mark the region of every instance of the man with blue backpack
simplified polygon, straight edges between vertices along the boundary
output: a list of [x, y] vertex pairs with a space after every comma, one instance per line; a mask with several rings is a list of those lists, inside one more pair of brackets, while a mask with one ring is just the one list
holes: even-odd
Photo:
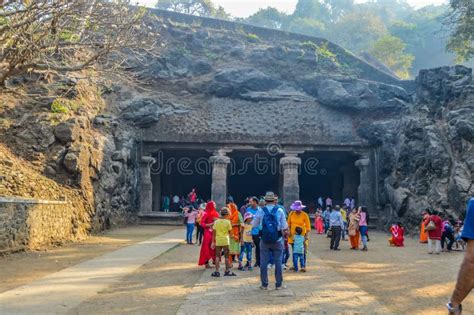
[[283, 283], [282, 258], [284, 250], [283, 239], [288, 233], [288, 226], [284, 211], [276, 205], [276, 198], [273, 192], [267, 192], [265, 196], [265, 206], [257, 211], [252, 222], [254, 228], [261, 226], [260, 257], [260, 272], [261, 284], [260, 288], [263, 290], [268, 290], [268, 270], [267, 266], [272, 256], [275, 266], [276, 290], [287, 288]]

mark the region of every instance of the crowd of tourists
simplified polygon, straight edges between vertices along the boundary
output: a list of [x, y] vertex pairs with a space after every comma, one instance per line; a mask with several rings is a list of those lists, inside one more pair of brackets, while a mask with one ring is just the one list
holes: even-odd
[[[265, 290], [268, 286], [268, 269], [275, 268], [276, 289], [282, 288], [282, 270], [290, 270], [297, 272], [306, 272], [307, 255], [311, 228], [311, 221], [305, 205], [299, 200], [293, 202], [288, 211], [278, 201], [278, 196], [271, 192], [267, 192], [263, 198], [251, 197], [247, 198], [245, 202], [239, 209], [232, 197], [228, 198], [226, 206], [218, 211], [213, 200], [201, 205], [196, 211], [191, 207], [184, 210], [184, 216], [188, 219], [187, 242], [192, 245], [192, 234], [190, 229], [193, 222], [199, 227], [196, 236], [196, 243], [201, 246], [200, 256], [198, 264], [210, 269], [215, 268], [210, 276], [221, 277], [220, 266], [224, 262], [224, 276], [237, 276], [232, 270], [233, 264], [238, 264], [238, 269], [242, 271], [251, 271], [256, 267], [260, 268], [261, 288]], [[359, 249], [359, 244], [362, 240], [362, 250], [367, 251], [368, 232], [367, 228], [369, 217], [366, 207], [356, 207], [354, 198], [346, 198], [347, 202], [342, 207], [338, 205], [332, 206], [332, 200], [328, 197], [321, 203], [327, 208], [323, 211], [319, 206], [315, 215], [314, 227], [318, 233], [325, 233], [331, 238], [330, 245], [331, 250], [339, 251], [341, 239], [350, 240], [352, 250]]]
[[161, 198], [161, 210], [165, 212], [181, 212], [185, 208], [191, 206], [196, 209], [198, 205], [204, 200], [198, 197], [197, 192], [194, 187], [186, 196], [179, 196], [178, 194], [170, 195], [163, 195]]
[[464, 227], [463, 220], [455, 219], [453, 216], [443, 212], [435, 210], [425, 209], [422, 213], [422, 220], [420, 230], [420, 243], [428, 243], [428, 254], [439, 254], [442, 252], [451, 252], [454, 248], [464, 250], [465, 246], [465, 242], [462, 238], [462, 235]]
[[[230, 196], [227, 201], [227, 205], [218, 211], [215, 202], [211, 201], [199, 205], [196, 210], [191, 204], [182, 209], [188, 225], [186, 236], [187, 244], [193, 244], [192, 240], [194, 224], [199, 228], [196, 234], [196, 243], [201, 246], [198, 264], [212, 270], [211, 277], [220, 277], [221, 264], [224, 263], [224, 277], [236, 277], [232, 270], [234, 262], [238, 264], [238, 270], [251, 271], [258, 266], [260, 272], [261, 290], [268, 290], [268, 270], [274, 268], [277, 290], [287, 288], [283, 283], [283, 270], [288, 269], [297, 272], [306, 272], [306, 266], [311, 227], [310, 218], [303, 203], [299, 200], [293, 201], [288, 212], [278, 201], [278, 196], [268, 191], [263, 198], [251, 197], [247, 199], [245, 204], [239, 209]], [[474, 269], [469, 262], [474, 260], [474, 197], [469, 203], [464, 227], [462, 222], [439, 212], [426, 209], [423, 213], [420, 241], [428, 243], [428, 253], [439, 253], [444, 249], [449, 252], [457, 243], [467, 247], [465, 258], [460, 270], [457, 283], [451, 299], [447, 306], [451, 314], [461, 314], [461, 303], [474, 285]], [[319, 206], [315, 214], [314, 227], [318, 234], [326, 234], [331, 238], [330, 250], [340, 251], [340, 240], [349, 240], [351, 250], [358, 250], [362, 241], [362, 251], [367, 251], [369, 214], [367, 208], [363, 206], [356, 207], [353, 198], [347, 198], [342, 207], [338, 205], [332, 206], [332, 200], [326, 198], [324, 202], [325, 210]], [[392, 246], [403, 247], [405, 231], [400, 221], [396, 222], [390, 228], [391, 236], [388, 243]], [[291, 256], [292, 266], [287, 266]]]

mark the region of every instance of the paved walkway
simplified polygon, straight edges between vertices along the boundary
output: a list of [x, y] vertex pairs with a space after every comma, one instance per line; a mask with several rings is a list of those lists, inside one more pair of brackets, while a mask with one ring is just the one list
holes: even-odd
[[184, 235], [182, 229], [178, 229], [137, 244], [126, 247], [68, 268], [26, 285], [0, 294], [0, 314], [58, 314], [65, 313], [82, 302], [92, 297], [110, 285], [119, 281], [124, 276], [136, 270], [144, 264], [181, 243]]
[[[389, 314], [391, 313], [372, 296], [327, 265], [309, 252], [308, 259], [309, 268], [307, 273], [296, 273], [292, 271], [285, 272], [284, 277], [288, 289], [275, 291], [273, 287], [266, 291], [259, 290], [258, 268], [251, 272], [239, 272], [237, 277], [223, 277], [216, 279], [210, 277], [210, 272], [205, 272], [195, 286], [185, 302], [178, 311], [178, 315], [191, 314], [286, 314], [322, 314], [326, 315], [333, 314]], [[275, 272], [272, 268], [269, 274]]]

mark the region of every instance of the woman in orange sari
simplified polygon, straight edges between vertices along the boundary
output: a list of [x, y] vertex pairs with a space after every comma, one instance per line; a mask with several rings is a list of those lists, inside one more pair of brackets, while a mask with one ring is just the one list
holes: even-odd
[[201, 266], [203, 265], [207, 268], [211, 268], [209, 264], [209, 260], [215, 261], [215, 250], [211, 248], [213, 230], [212, 229], [214, 222], [219, 216], [216, 210], [216, 206], [214, 202], [215, 201], [211, 201], [206, 204], [205, 211], [201, 219], [201, 226], [204, 230], [203, 238], [201, 248], [199, 260], [198, 264]]
[[240, 255], [241, 247], [241, 237], [242, 233], [241, 232], [243, 221], [242, 215], [238, 210], [238, 208], [236, 204], [230, 201], [227, 206], [230, 211], [229, 220], [231, 221], [232, 229], [230, 233], [230, 247], [229, 245], [230, 252], [229, 259], [232, 264], [233, 260]]
[[425, 211], [422, 213], [423, 217], [420, 229], [420, 243], [428, 243], [428, 234], [425, 230], [425, 224], [424, 222], [429, 215], [428, 212]]

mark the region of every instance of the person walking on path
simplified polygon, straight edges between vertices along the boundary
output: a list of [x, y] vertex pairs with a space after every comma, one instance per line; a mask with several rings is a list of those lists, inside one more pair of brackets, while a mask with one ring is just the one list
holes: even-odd
[[302, 235], [303, 231], [302, 227], [297, 226], [295, 232], [296, 233], [293, 237], [293, 266], [294, 266], [293, 270], [296, 272], [298, 271], [299, 267], [301, 267], [300, 271], [302, 272], [306, 272], [306, 248], [307, 250], [306, 238]]
[[[259, 227], [252, 227], [252, 235], [253, 241], [255, 248], [255, 263], [254, 267], [259, 267], [260, 265], [260, 242], [261, 238], [260, 236], [261, 226], [257, 226]], [[250, 213], [254, 216], [255, 216], [260, 208], [259, 207], [259, 199], [255, 196], [250, 198], [249, 202], [249, 206], [246, 210], [246, 213]]]
[[422, 212], [422, 220], [420, 230], [420, 243], [427, 243], [428, 241], [428, 234], [426, 230], [426, 226], [425, 226], [424, 222], [429, 216], [429, 209], [427, 209]]
[[230, 232], [229, 257], [231, 263], [235, 261], [237, 256], [237, 260], [240, 255], [241, 247], [243, 220], [242, 216], [240, 213], [236, 204], [230, 201], [227, 206], [229, 210], [229, 219], [231, 223], [232, 227], [232, 231]]
[[188, 245], [193, 245], [192, 239], [193, 237], [193, 233], [198, 212], [193, 206], [191, 206], [183, 208], [183, 212], [184, 216], [187, 220], [186, 225], [186, 241]]
[[215, 264], [215, 250], [211, 246], [212, 242], [213, 228], [214, 222], [219, 216], [216, 210], [216, 206], [214, 201], [209, 201], [206, 205], [204, 214], [201, 220], [201, 226], [203, 227], [204, 231], [203, 239], [201, 247], [199, 261], [198, 263], [200, 266], [205, 265], [206, 268], [211, 268], [208, 261], [213, 260]]
[[349, 238], [351, 246], [351, 250], [358, 250], [359, 248], [360, 239], [359, 224], [360, 216], [357, 210], [357, 209], [354, 208], [349, 215], [349, 223], [348, 230]]
[[204, 228], [201, 225], [201, 221], [204, 214], [204, 212], [206, 205], [205, 203], [201, 204], [200, 204], [196, 218], [196, 239], [195, 243], [198, 245], [201, 245], [202, 243], [203, 236], [204, 232]]
[[[306, 206], [302, 204], [301, 200], [297, 200], [292, 203], [290, 207], [291, 211], [288, 217], [288, 221], [289, 235], [288, 242], [293, 249], [294, 243], [294, 237], [296, 234], [296, 230], [299, 226], [302, 230], [301, 234], [305, 239], [306, 248], [307, 248], [309, 239], [309, 233], [311, 229], [311, 225], [309, 217], [306, 212], [302, 211]], [[303, 252], [304, 256], [306, 256], [306, 252]]]
[[343, 225], [343, 220], [342, 216], [340, 212], [340, 206], [336, 205], [333, 211], [331, 212], [330, 217], [330, 228], [332, 232], [330, 244], [330, 249], [337, 251], [341, 249], [339, 249], [339, 245], [341, 238], [342, 231]]
[[359, 206], [358, 214], [360, 218], [359, 221], [359, 229], [362, 240], [363, 246], [362, 251], [367, 251], [368, 249], [367, 245], [368, 239], [368, 212], [366, 207], [365, 206], [361, 206], [360, 208]]
[[275, 268], [276, 290], [287, 288], [283, 283], [282, 263], [283, 247], [282, 236], [288, 234], [288, 225], [283, 210], [275, 205], [275, 196], [273, 192], [267, 192], [265, 196], [265, 201], [266, 205], [261, 209], [258, 210], [252, 222], [254, 228], [262, 226], [262, 235], [260, 247], [260, 276], [261, 284], [260, 288], [263, 290], [268, 290], [268, 269], [267, 267], [271, 256], [273, 257]]
[[322, 218], [322, 214], [320, 210], [315, 214], [315, 229], [318, 235], [319, 234], [324, 234], [324, 219]]
[[434, 251], [436, 254], [440, 254], [441, 250], [442, 223], [441, 219], [436, 211], [432, 211], [434, 212], [428, 216], [424, 221], [425, 225], [425, 229], [427, 230], [428, 234], [428, 253], [432, 255]]
[[[245, 270], [246, 267], [249, 271], [253, 271], [252, 264], [252, 250], [253, 244], [252, 231], [252, 227], [251, 222], [254, 216], [250, 212], [246, 212], [244, 218], [244, 224], [243, 233], [241, 244], [241, 250], [239, 258], [239, 270]], [[243, 263], [244, 254], [245, 254], [247, 261], [244, 267]]]
[[468, 203], [464, 226], [461, 236], [467, 243], [467, 246], [464, 258], [460, 268], [456, 284], [450, 300], [447, 305], [448, 311], [450, 315], [458, 315], [462, 313], [462, 302], [474, 288], [474, 198], [471, 198]]
[[325, 207], [327, 208], [323, 211], [322, 215], [324, 222], [324, 233], [326, 234], [328, 232], [329, 226], [329, 221], [330, 217], [331, 209], [330, 207]]
[[213, 227], [213, 237], [212, 241], [211, 248], [215, 249], [216, 255], [215, 267], [215, 271], [210, 275], [213, 277], [220, 277], [220, 263], [222, 252], [224, 253], [225, 271], [224, 276], [236, 276], [236, 274], [231, 271], [231, 265], [229, 248], [230, 244], [230, 233], [233, 229], [231, 223], [229, 219], [229, 209], [225, 207], [220, 210], [221, 217], [214, 222]]

